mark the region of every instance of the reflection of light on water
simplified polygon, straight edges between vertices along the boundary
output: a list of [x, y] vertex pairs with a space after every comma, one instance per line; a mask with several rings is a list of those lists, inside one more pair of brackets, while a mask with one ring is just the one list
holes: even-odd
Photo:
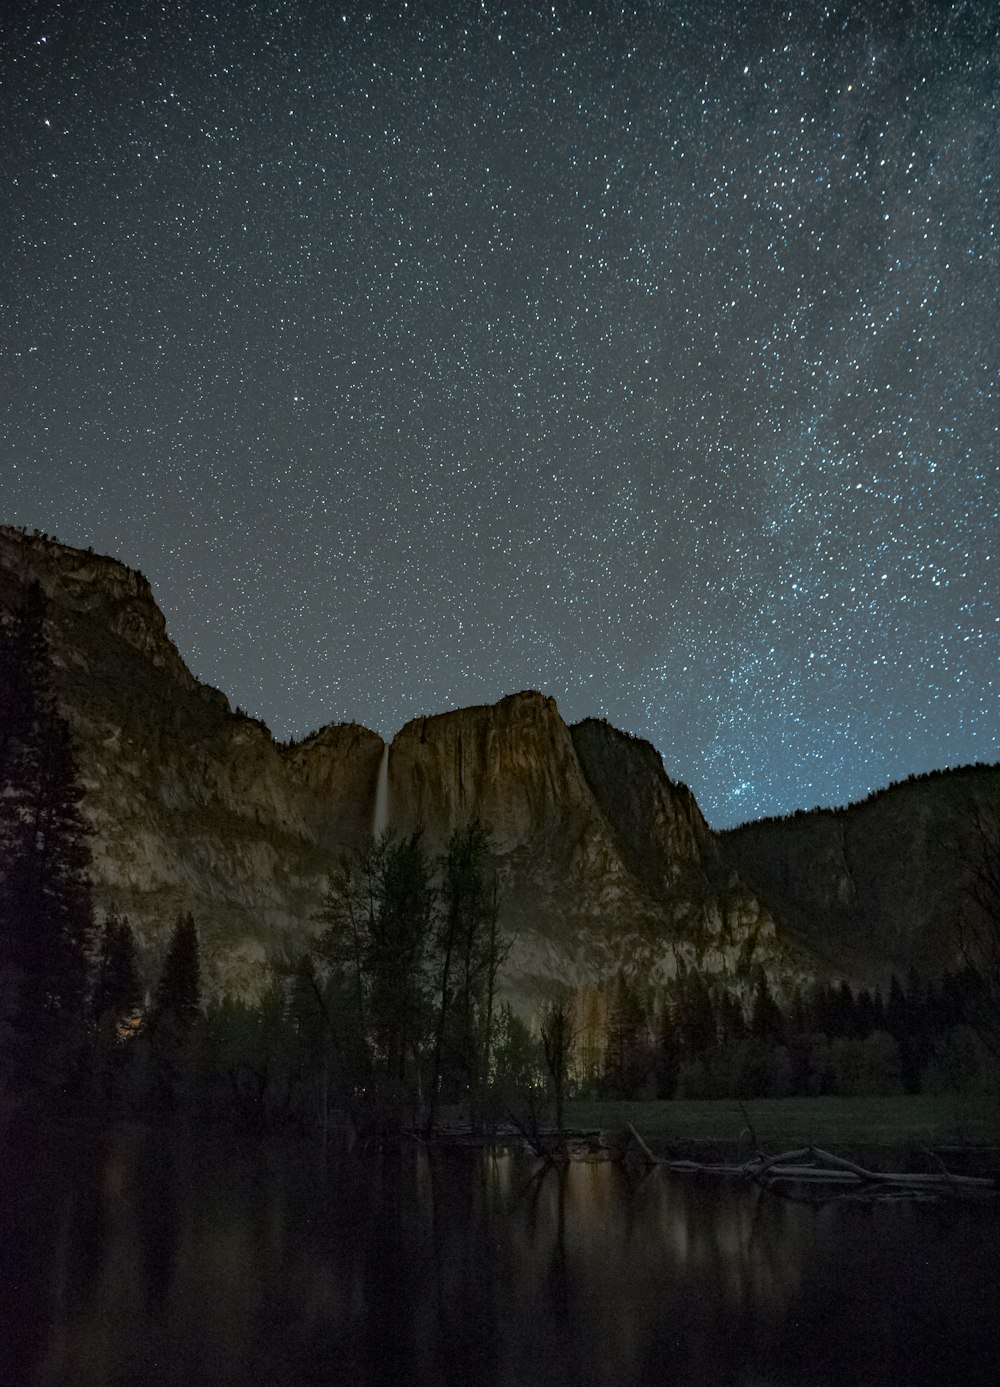
[[[801, 1288], [805, 1264], [815, 1242], [810, 1210], [763, 1197], [758, 1192], [717, 1182], [705, 1183], [655, 1170], [633, 1184], [622, 1173], [597, 1166], [579, 1166], [570, 1168], [565, 1205], [567, 1274], [590, 1301], [606, 1300], [609, 1313], [599, 1321], [601, 1333], [612, 1333], [626, 1360], [670, 1306], [684, 1307], [684, 1314], [705, 1321], [706, 1332], [724, 1335], [729, 1318], [744, 1315], [749, 1306], [760, 1326], [780, 1326], [791, 1301]], [[536, 1240], [535, 1249], [550, 1256], [556, 1233], [548, 1226]], [[553, 1190], [546, 1209], [550, 1221], [555, 1218]]]
[[[641, 1176], [612, 1165], [573, 1165], [561, 1171], [510, 1153], [465, 1154], [412, 1148], [326, 1162], [302, 1147], [272, 1155], [237, 1143], [220, 1153], [137, 1128], [102, 1143], [61, 1216], [50, 1219], [43, 1256], [45, 1285], [21, 1296], [33, 1322], [47, 1326], [30, 1380], [86, 1387], [137, 1377], [148, 1387], [173, 1387], [174, 1381], [215, 1380], [258, 1386], [264, 1366], [295, 1362], [297, 1375], [274, 1381], [406, 1381], [410, 1387], [450, 1380], [504, 1383], [547, 1380], [539, 1365], [558, 1364], [558, 1380], [614, 1387], [726, 1382], [765, 1383], [773, 1366], [776, 1381], [809, 1380], [810, 1354], [823, 1352], [836, 1369], [826, 1380], [847, 1380], [859, 1341], [877, 1356], [888, 1341], [905, 1346], [936, 1315], [947, 1338], [934, 1340], [939, 1357], [976, 1338], [966, 1293], [939, 1304], [949, 1285], [996, 1287], [1000, 1234], [986, 1233], [976, 1260], [966, 1257], [954, 1210], [936, 1228], [935, 1261], [919, 1271], [928, 1229], [904, 1209], [866, 1216], [840, 1206], [817, 1212], [730, 1182], [687, 1179], [660, 1169]], [[36, 1211], [41, 1196], [28, 1178], [22, 1195]], [[857, 1294], [860, 1265], [871, 1294]]]

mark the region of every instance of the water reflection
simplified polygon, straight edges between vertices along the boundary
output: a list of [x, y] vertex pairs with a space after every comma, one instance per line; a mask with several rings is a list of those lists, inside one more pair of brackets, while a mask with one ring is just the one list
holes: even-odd
[[0, 1265], [9, 1311], [0, 1329], [0, 1362], [17, 1366], [10, 1381], [46, 1384], [195, 1383], [519, 1384], [792, 1383], [993, 1382], [1000, 1355], [1000, 1234], [996, 1210], [982, 1206], [807, 1207], [736, 1186], [594, 1164], [542, 1170], [520, 1157], [403, 1150], [330, 1164], [302, 1149], [256, 1148], [123, 1127], [85, 1146], [38, 1131], [4, 1138], [6, 1182], [0, 1206]]

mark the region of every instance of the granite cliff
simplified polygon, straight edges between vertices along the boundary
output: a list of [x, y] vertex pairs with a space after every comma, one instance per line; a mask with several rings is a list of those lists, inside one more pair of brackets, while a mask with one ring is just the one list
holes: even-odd
[[720, 883], [713, 838], [686, 787], [671, 783], [654, 748], [594, 720], [568, 727], [551, 698], [530, 690], [491, 704], [413, 720], [393, 738], [388, 764], [392, 828], [406, 832], [423, 825], [433, 848], [441, 846], [451, 828], [476, 815], [491, 825], [497, 849], [508, 927], [518, 934], [508, 965], [507, 984], [522, 998], [542, 993], [554, 978], [580, 985], [613, 975], [620, 966], [654, 982], [672, 975], [681, 961], [715, 971], [746, 967], [752, 958], [784, 977], [802, 972], [804, 964], [778, 942], [773, 919], [738, 882]]

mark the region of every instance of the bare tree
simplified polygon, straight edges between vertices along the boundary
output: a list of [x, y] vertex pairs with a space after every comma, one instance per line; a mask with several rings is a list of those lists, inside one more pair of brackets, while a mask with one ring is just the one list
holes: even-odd
[[546, 1065], [552, 1080], [558, 1144], [561, 1150], [564, 1146], [564, 1097], [567, 1074], [575, 1038], [573, 1023], [573, 1006], [569, 993], [563, 992], [545, 1005], [541, 1018], [541, 1036]]
[[446, 1048], [449, 1053], [452, 1084], [461, 1075], [468, 1097], [470, 1122], [474, 1131], [480, 1128], [484, 1095], [490, 1076], [497, 975], [513, 942], [499, 934], [500, 898], [492, 837], [487, 827], [477, 820], [453, 831], [440, 864], [441, 884], [432, 953], [438, 977], [436, 1015], [426, 1134], [433, 1132], [442, 1084], [442, 1074]]

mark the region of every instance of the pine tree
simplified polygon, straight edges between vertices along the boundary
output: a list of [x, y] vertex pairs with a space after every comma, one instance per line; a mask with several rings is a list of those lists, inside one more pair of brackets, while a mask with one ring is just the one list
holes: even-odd
[[142, 1001], [142, 990], [137, 967], [135, 938], [128, 919], [113, 914], [106, 917], [99, 934], [97, 961], [91, 1005], [94, 1018], [99, 1025], [107, 1020], [115, 1031], [138, 1011]]
[[897, 976], [893, 974], [891, 982], [888, 1000], [885, 1011], [887, 1031], [901, 1042], [907, 1036], [909, 1029], [909, 1015], [906, 998]]
[[100, 932], [91, 1008], [96, 1035], [93, 1067], [97, 1091], [107, 1098], [113, 1098], [121, 1088], [123, 1075], [135, 1032], [134, 1028], [142, 1000], [142, 991], [137, 967], [135, 939], [127, 919], [110, 914], [105, 920]]
[[961, 943], [966, 975], [966, 1019], [994, 1057], [1000, 1057], [1000, 806], [995, 800], [992, 805], [974, 804], [970, 809], [968, 829], [964, 836], [968, 844], [961, 852], [966, 878], [961, 914]]
[[25, 589], [13, 620], [3, 631], [0, 647], [0, 968], [3, 1018], [12, 1031], [10, 1048], [16, 1079], [49, 1085], [63, 1083], [75, 1067], [86, 1036], [86, 999], [93, 928], [89, 870], [88, 829], [79, 806], [82, 798], [69, 728], [57, 711], [45, 625], [45, 601], [37, 583]]
[[746, 1037], [748, 1028], [742, 1005], [738, 996], [726, 988], [719, 997], [717, 1004], [717, 1021], [721, 1047], [725, 1048], [739, 1045]]
[[611, 1093], [627, 1099], [634, 1097], [648, 1076], [651, 1065], [647, 1017], [639, 995], [620, 969], [617, 977], [608, 1017], [605, 1069], [605, 1083]]
[[679, 974], [676, 986], [677, 1001], [675, 1018], [685, 1059], [703, 1060], [717, 1049], [718, 1034], [714, 1002], [706, 981], [698, 971], [693, 970], [683, 975]]
[[656, 1063], [657, 1097], [663, 1099], [672, 1099], [676, 1093], [680, 1064], [680, 1040], [671, 1006], [665, 997], [659, 1015], [657, 1056]]
[[173, 930], [156, 990], [153, 1011], [153, 1023], [157, 1026], [169, 1018], [184, 1030], [190, 1030], [197, 1018], [200, 1010], [201, 990], [200, 947], [193, 917], [189, 914], [179, 916]]
[[155, 992], [143, 1045], [143, 1053], [147, 1066], [145, 1078], [148, 1096], [154, 1103], [173, 1109], [185, 1099], [192, 1073], [191, 1034], [200, 1015], [201, 985], [200, 952], [197, 932], [192, 916], [181, 914], [175, 923]]

